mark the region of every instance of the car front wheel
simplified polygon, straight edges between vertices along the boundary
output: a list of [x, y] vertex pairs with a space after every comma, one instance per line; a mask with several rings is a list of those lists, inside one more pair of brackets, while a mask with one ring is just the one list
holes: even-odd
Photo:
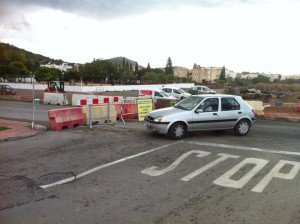
[[250, 122], [244, 119], [242, 120], [240, 120], [236, 125], [234, 129], [234, 130], [236, 134], [236, 135], [241, 136], [243, 136], [247, 134], [250, 130]]
[[184, 137], [186, 134], [187, 129], [185, 124], [182, 122], [177, 122], [173, 124], [170, 128], [168, 132], [168, 136], [172, 139], [174, 140], [178, 140], [184, 138]]

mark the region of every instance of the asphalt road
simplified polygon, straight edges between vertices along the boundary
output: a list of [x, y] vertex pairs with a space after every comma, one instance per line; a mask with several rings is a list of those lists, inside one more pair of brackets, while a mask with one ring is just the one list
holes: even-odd
[[83, 127], [56, 131], [49, 131], [33, 137], [0, 143], [0, 223], [149, 223], [294, 223], [300, 223], [300, 160], [299, 123], [258, 120], [247, 136], [238, 138], [233, 131], [213, 132], [192, 132], [182, 141], [174, 141], [162, 136], [150, 133], [144, 129], [142, 124], [137, 122], [118, 123], [114, 126], [102, 125], [92, 130]]
[[56, 105], [40, 104], [34, 104], [29, 102], [11, 101], [6, 101], [0, 100], [0, 117], [2, 118], [6, 118], [25, 121], [32, 121], [33, 117], [37, 123], [46, 125], [47, 127], [49, 121], [48, 116], [48, 110], [62, 108], [69, 107], [67, 106]]

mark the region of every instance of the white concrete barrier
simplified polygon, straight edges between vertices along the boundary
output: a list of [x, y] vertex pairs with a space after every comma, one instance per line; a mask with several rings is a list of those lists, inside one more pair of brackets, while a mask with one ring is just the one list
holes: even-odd
[[45, 92], [44, 95], [44, 104], [62, 105], [67, 105], [69, 104], [66, 97], [66, 94], [60, 93], [51, 93]]
[[264, 115], [264, 112], [263, 111], [265, 107], [263, 106], [263, 102], [261, 101], [246, 101], [255, 111], [257, 115]]

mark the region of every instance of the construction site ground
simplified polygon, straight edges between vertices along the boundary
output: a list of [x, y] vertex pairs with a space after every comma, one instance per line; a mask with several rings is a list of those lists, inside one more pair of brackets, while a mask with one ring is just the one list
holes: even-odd
[[[292, 114], [299, 113], [297, 110], [298, 105], [298, 101], [300, 101], [300, 92], [298, 92], [290, 95], [290, 96], [283, 98], [274, 98], [269, 102], [264, 102], [265, 110], [264, 108], [264, 113], [290, 113]], [[36, 90], [34, 91], [26, 89], [18, 89], [16, 96], [6, 96], [0, 95], [0, 99], [32, 102], [33, 98], [40, 99], [43, 103], [44, 94], [44, 90]], [[87, 94], [89, 95], [94, 94], [106, 96], [113, 96], [134, 97], [138, 97], [138, 91], [133, 90], [131, 91], [112, 91], [92, 93], [66, 92], [68, 102], [72, 102], [72, 94]]]

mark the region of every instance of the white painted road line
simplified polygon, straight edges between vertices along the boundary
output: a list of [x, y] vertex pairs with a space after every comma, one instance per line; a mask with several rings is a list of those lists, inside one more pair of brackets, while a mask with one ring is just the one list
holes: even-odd
[[[277, 150], [270, 150], [251, 147], [239, 146], [220, 144], [203, 142], [193, 141], [179, 141], [172, 144], [168, 144], [140, 153], [127, 157], [108, 163], [94, 168], [85, 172], [79, 174], [73, 177], [72, 177], [55, 182], [54, 183], [40, 186], [42, 188], [47, 188], [58, 185], [68, 183], [87, 175], [97, 171], [114, 165], [134, 158], [153, 152], [162, 149], [172, 146], [176, 144], [183, 143], [192, 144], [202, 146], [206, 146], [218, 148], [224, 148], [240, 150], [255, 151], [278, 154], [300, 156], [300, 152], [293, 152]], [[156, 167], [152, 167], [149, 169], [144, 170], [145, 173], [150, 173], [154, 176], [159, 175], [161, 175], [166, 172], [170, 171], [170, 169], [174, 169], [174, 167], [169, 168], [165, 170], [160, 171], [156, 170], [158, 168]], [[211, 166], [215, 164], [211, 164], [207, 167], [203, 168], [204, 170], [200, 169], [198, 170], [190, 176], [185, 177], [184, 176], [183, 181], [187, 181], [202, 173], [203, 172]], [[179, 165], [176, 163], [172, 165], [175, 166]], [[219, 162], [219, 160], [216, 161]], [[258, 191], [261, 189], [257, 190]]]
[[157, 166], [153, 166], [141, 171], [141, 173], [146, 174], [152, 176], [159, 176], [164, 174], [173, 170], [184, 160], [190, 155], [193, 154], [198, 154], [197, 157], [204, 157], [211, 154], [210, 152], [206, 152], [198, 150], [192, 150], [188, 152], [187, 152], [182, 155], [177, 159], [168, 167], [164, 169], [160, 170], [159, 171]]
[[92, 173], [105, 168], [131, 159], [147, 154], [172, 146], [179, 143], [182, 143], [182, 141], [179, 141], [172, 144], [168, 144], [143, 152], [127, 157], [111, 162], [94, 168], [85, 172], [79, 174], [73, 177], [65, 179], [49, 184], [45, 185], [41, 185], [40, 187], [45, 189], [46, 188], [52, 187], [58, 185], [63, 184], [74, 181], [75, 180]]
[[263, 149], [252, 147], [239, 146], [220, 144], [203, 142], [191, 141], [182, 141], [182, 143], [195, 144], [195, 145], [206, 146], [221, 148], [225, 148], [241, 150], [254, 151], [264, 152], [269, 153], [279, 154], [286, 155], [291, 155], [300, 156], [300, 152], [294, 152], [277, 150], [273, 150]]
[[222, 156], [221, 157], [213, 161], [197, 170], [196, 170], [192, 173], [180, 179], [183, 181], [189, 181], [195, 177], [201, 174], [211, 168], [217, 165], [221, 162], [226, 160], [230, 158], [239, 158], [240, 156], [233, 155], [222, 153], [218, 154], [218, 156]]

